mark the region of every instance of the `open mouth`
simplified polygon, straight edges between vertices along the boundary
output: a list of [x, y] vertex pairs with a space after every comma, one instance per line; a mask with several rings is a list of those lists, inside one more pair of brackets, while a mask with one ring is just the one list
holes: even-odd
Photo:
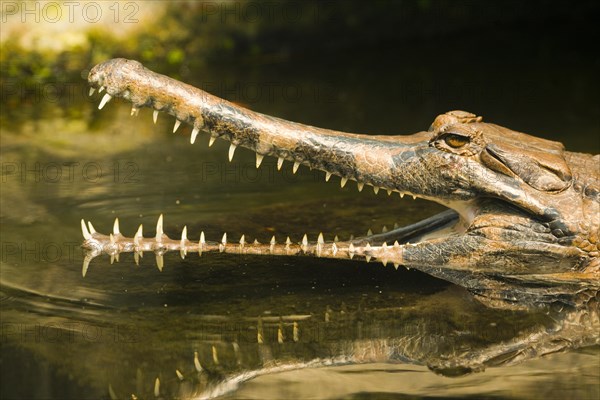
[[[350, 180], [356, 181], [358, 191], [362, 191], [365, 185], [371, 185], [375, 194], [382, 190], [405, 197], [432, 199], [414, 193], [410, 187], [398, 187], [389, 175], [394, 155], [386, 153], [388, 147], [394, 148], [395, 143], [387, 137], [350, 134], [311, 127], [252, 112], [210, 95], [196, 88], [148, 70], [135, 61], [115, 59], [94, 67], [89, 74], [90, 96], [97, 91], [104, 94], [97, 108], [102, 109], [113, 97], [120, 97], [132, 102], [131, 115], [137, 115], [141, 107], [153, 108], [153, 119], [156, 124], [159, 111], [175, 116], [174, 133], [184, 122], [192, 127], [190, 142], [194, 143], [200, 132], [206, 131], [210, 134], [209, 147], [219, 138], [231, 141], [228, 156], [231, 161], [238, 146], [250, 148], [256, 152], [256, 168], [260, 167], [265, 155], [277, 157], [277, 166], [280, 170], [285, 160], [293, 162], [292, 172], [296, 172], [301, 164], [324, 171], [326, 182], [334, 175], [340, 176], [340, 186], [344, 187]], [[458, 211], [451, 209], [408, 226], [378, 234], [361, 237], [346, 241], [325, 241], [322, 233], [314, 242], [305, 235], [300, 242], [273, 236], [268, 243], [250, 242], [244, 236], [232, 242], [225, 232], [220, 241], [208, 241], [203, 232], [190, 240], [185, 226], [179, 239], [171, 239], [163, 232], [163, 215], [158, 218], [155, 236], [144, 238], [142, 225], [131, 238], [121, 234], [118, 219], [114, 221], [113, 232], [107, 235], [97, 232], [90, 222], [80, 221], [84, 239], [83, 247], [87, 250], [82, 272], [85, 276], [91, 259], [101, 254], [108, 254], [113, 262], [122, 253], [133, 252], [136, 264], [144, 252], [154, 251], [158, 268], [162, 270], [164, 264], [163, 255], [168, 251], [178, 251], [183, 258], [188, 254], [214, 251], [239, 254], [304, 255], [342, 259], [361, 258], [368, 261], [374, 258], [386, 265], [391, 262], [396, 268], [403, 264], [403, 252], [406, 247], [415, 246], [420, 240], [447, 236], [462, 230]]]

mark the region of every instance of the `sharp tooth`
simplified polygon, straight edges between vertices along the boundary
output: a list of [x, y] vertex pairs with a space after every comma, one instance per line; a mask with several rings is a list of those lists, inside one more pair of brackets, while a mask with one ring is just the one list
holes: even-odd
[[290, 250], [290, 245], [292, 244], [292, 240], [291, 242], [289, 235], [285, 240], [285, 251], [287, 255], [289, 250]]
[[300, 163], [296, 161], [297, 162], [294, 162], [293, 169], [293, 173], [294, 175], [297, 171], [300, 165]]
[[179, 127], [181, 123], [182, 122], [176, 119], [175, 124], [174, 122], [173, 133], [175, 133]]
[[159, 114], [158, 110], [154, 110], [153, 113], [153, 122], [156, 124], [158, 116], [158, 112]]
[[375, 194], [379, 194], [378, 193], [380, 189], [379, 187], [373, 186], [373, 190]]
[[240, 239], [239, 243], [243, 248], [245, 244], [245, 235], [243, 234]]
[[194, 365], [197, 372], [202, 372], [202, 367], [199, 361], [198, 354], [198, 352], [194, 352]]
[[87, 225], [91, 234], [93, 235], [97, 232], [96, 231], [93, 226], [91, 222], [89, 220]]
[[92, 87], [89, 89], [89, 96], [92, 96], [94, 93], [96, 89]]
[[155, 397], [159, 397], [160, 395], [160, 381], [158, 377], [157, 377], [155, 381], [154, 390], [154, 395]]
[[200, 237], [198, 245], [198, 251], [200, 256], [202, 255], [203, 247], [206, 242], [205, 240], [205, 236], [203, 231], [202, 230]]
[[240, 365], [241, 365], [241, 361], [239, 355], [240, 350], [239, 346], [237, 342], [233, 342], [232, 345], [235, 355], [235, 356], [237, 360], [237, 364]]
[[214, 364], [217, 364], [218, 366], [219, 362], [218, 355], [216, 347], [213, 344], [212, 349], [212, 355]]
[[229, 149], [228, 157], [230, 162], [232, 161], [234, 154], [235, 151], [237, 146], [235, 144], [231, 143]]
[[294, 342], [298, 342], [299, 340], [299, 332], [298, 323], [295, 321], [294, 320], [293, 327], [293, 338]]
[[134, 251], [134, 259], [136, 266], [139, 266], [140, 253], [136, 251], [135, 253]]
[[257, 153], [256, 154], [256, 168], [259, 168], [263, 160], [264, 156], [264, 155]]
[[283, 166], [284, 159], [281, 157], [279, 157], [277, 163], [277, 169], [280, 170], [281, 170], [282, 164]]
[[217, 137], [218, 136], [212, 135], [211, 136], [209, 140], [209, 147], [211, 147], [214, 143]]
[[291, 243], [292, 243], [289, 237], [289, 235], [286, 239], [285, 246], [286, 254], [289, 251]]
[[82, 270], [82, 276], [85, 277], [87, 273], [87, 271], [89, 267], [90, 262], [92, 259], [92, 257], [90, 256], [85, 256], [83, 261]]
[[110, 257], [110, 263], [111, 265], [114, 264], [115, 258], [113, 254], [111, 254]]
[[417, 197], [414, 195], [412, 195], [412, 199], [415, 200], [416, 200]]
[[387, 192], [388, 196], [392, 194], [392, 190], [388, 189]]
[[316, 251], [318, 257], [321, 257], [322, 251], [324, 244], [324, 240], [323, 235], [324, 234], [320, 233], [317, 240]]
[[264, 343], [263, 336], [262, 332], [260, 331], [258, 331], [257, 334], [257, 342], [258, 344], [262, 344]]
[[308, 244], [307, 234], [306, 233], [303, 237], [302, 242], [302, 246], [306, 247]]
[[137, 116], [139, 112], [139, 109], [134, 106], [133, 105], [130, 113], [130, 116]]
[[187, 226], [184, 226], [183, 231], [182, 229], [181, 240], [181, 244], [182, 248], [184, 246], [186, 241], [188, 241], [187, 234]]
[[370, 229], [368, 229], [367, 234], [367, 236], [372, 236], [373, 234], [372, 230]]
[[[370, 261], [372, 257], [370, 254], [369, 254], [371, 250], [371, 247], [369, 243], [367, 243], [365, 247], [365, 257], [367, 262], [371, 262]], [[369, 253], [367, 253], [368, 251]]]
[[92, 236], [88, 230], [86, 226], [85, 222], [82, 218], [81, 223], [81, 227], [83, 236], [85, 240], [88, 240], [92, 238]]
[[382, 233], [384, 233], [388, 232], [388, 230], [387, 226], [383, 226], [382, 231]]
[[199, 129], [196, 127], [194, 127], [191, 134], [190, 141], [191, 144], [194, 144], [197, 136], [199, 132]]
[[332, 175], [330, 172], [326, 172], [325, 179], [327, 183], [330, 179]]
[[394, 248], [396, 248], [400, 246], [398, 241], [396, 240], [393, 245]]
[[339, 237], [336, 235], [334, 238], [334, 242], [338, 242], [339, 241]]
[[349, 248], [348, 246], [349, 258], [352, 259], [353, 257], [355, 252], [355, 248], [353, 244], [354, 243], [350, 243]]
[[158, 269], [162, 272], [162, 271], [164, 267], [164, 259], [162, 254], [156, 254], [156, 261]]
[[270, 244], [270, 252], [272, 253], [274, 251], [274, 247], [276, 243], [276, 240], [274, 235], [271, 239]]
[[348, 180], [348, 178], [342, 177], [340, 182], [340, 186], [343, 188], [346, 184]]
[[118, 218], [116, 218], [114, 222], [113, 229], [113, 233], [116, 237], [116, 235], [120, 235], [119, 222]]
[[113, 235], [111, 232], [109, 235], [109, 239], [111, 244], [115, 244], [115, 240]]
[[102, 109], [112, 98], [107, 92], [102, 99], [98, 107], [98, 109]]
[[395, 269], [397, 270], [398, 269], [400, 264], [396, 263], [393, 264]]
[[401, 198], [403, 198], [405, 194], [403, 192], [399, 192], [400, 199]]
[[364, 187], [364, 183], [360, 182], [357, 182], [357, 187], [359, 192], [361, 192], [362, 191]]
[[163, 230], [163, 215], [161, 214], [158, 219], [156, 229], [156, 236], [155, 238], [157, 242], [160, 242], [162, 240]]
[[137, 231], [134, 236], [134, 244], [137, 246], [141, 245], [140, 244], [140, 240], [143, 238], [142, 231], [143, 228], [141, 223]]
[[224, 233], [221, 241], [222, 245], [226, 246], [225, 245], [227, 244], [227, 235], [228, 234]]
[[180, 371], [176, 369], [175, 371], [177, 376], [180, 381], [183, 381], [184, 380], [184, 376], [183, 375]]
[[100, 86], [99, 90], [99, 94], [100, 93], [105, 90], [105, 87], [104, 86]]

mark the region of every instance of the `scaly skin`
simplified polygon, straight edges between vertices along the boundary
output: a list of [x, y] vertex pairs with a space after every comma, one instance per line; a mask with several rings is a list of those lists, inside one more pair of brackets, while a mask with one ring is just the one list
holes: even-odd
[[264, 156], [272, 156], [294, 163], [294, 171], [301, 165], [325, 171], [327, 180], [333, 175], [340, 176], [342, 188], [349, 180], [357, 181], [359, 191], [368, 184], [377, 192], [381, 189], [435, 201], [453, 209], [413, 225], [385, 233], [343, 242], [307, 241], [278, 243], [274, 237], [270, 243], [246, 243], [244, 236], [236, 243], [227, 242], [226, 234], [220, 242], [206, 242], [203, 233], [200, 240], [190, 241], [185, 228], [180, 241], [164, 236], [160, 217], [155, 238], [143, 238], [141, 225], [133, 239], [122, 236], [116, 220], [113, 235], [102, 235], [82, 220], [84, 246], [88, 251], [83, 270], [84, 276], [92, 258], [103, 253], [116, 257], [122, 252], [135, 252], [136, 259], [144, 251], [155, 251], [159, 268], [163, 266], [162, 255], [167, 251], [180, 251], [182, 255], [215, 251], [240, 254], [307, 255], [337, 259], [362, 258], [415, 268], [465, 287], [494, 301], [547, 301], [582, 287], [593, 296], [597, 296], [600, 273], [600, 155], [567, 152], [560, 143], [535, 137], [482, 121], [481, 117], [462, 111], [454, 111], [438, 116], [428, 130], [405, 136], [376, 136], [344, 133], [291, 122], [247, 110], [191, 86], [144, 68], [138, 61], [113, 59], [93, 67], [88, 79], [91, 86], [107, 92], [101, 102], [100, 109], [113, 97], [121, 97], [133, 103], [132, 115], [144, 106], [176, 116], [174, 132], [182, 121], [192, 126], [192, 144], [201, 130], [210, 133], [212, 142], [216, 137], [230, 141], [230, 161], [237, 145], [256, 151], [258, 168]]

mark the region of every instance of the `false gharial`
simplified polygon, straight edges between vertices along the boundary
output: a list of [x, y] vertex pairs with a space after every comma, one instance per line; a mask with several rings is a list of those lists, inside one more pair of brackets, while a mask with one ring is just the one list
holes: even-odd
[[596, 315], [600, 272], [600, 156], [566, 151], [561, 143], [532, 136], [483, 121], [482, 117], [463, 111], [451, 111], [436, 117], [429, 129], [412, 135], [380, 136], [347, 133], [304, 125], [251, 111], [169, 77], [150, 71], [137, 61], [113, 58], [96, 66], [89, 73], [90, 94], [106, 91], [98, 108], [102, 108], [115, 96], [132, 102], [132, 116], [142, 107], [153, 108], [155, 121], [160, 110], [175, 116], [174, 132], [184, 123], [191, 125], [191, 144], [195, 142], [200, 131], [209, 132], [209, 146], [218, 138], [230, 141], [229, 160], [240, 145], [256, 152], [256, 167], [260, 166], [264, 156], [277, 157], [279, 169], [285, 160], [292, 162], [294, 173], [301, 165], [324, 171], [326, 180], [338, 175], [342, 187], [354, 180], [360, 192], [366, 184], [376, 192], [383, 190], [433, 201], [448, 207], [446, 211], [409, 226], [345, 241], [325, 241], [321, 234], [315, 242], [305, 237], [299, 242], [273, 239], [265, 243], [247, 241], [245, 236], [233, 243], [224, 235], [220, 241], [207, 241], [203, 233], [192, 241], [185, 227], [179, 240], [164, 235], [162, 215], [158, 221], [155, 237], [144, 238], [141, 226], [132, 238], [122, 236], [116, 219], [113, 234], [99, 234], [90, 223], [81, 222], [86, 252], [83, 269], [84, 276], [91, 260], [102, 253], [116, 258], [120, 253], [132, 252], [137, 259], [142, 252], [154, 251], [160, 270], [163, 265], [163, 253], [176, 250], [182, 254], [216, 252], [256, 255], [301, 255], [336, 259], [377, 260], [384, 264], [414, 268], [464, 287], [489, 303], [513, 305], [554, 302], [561, 299], [572, 304], [593, 302]]

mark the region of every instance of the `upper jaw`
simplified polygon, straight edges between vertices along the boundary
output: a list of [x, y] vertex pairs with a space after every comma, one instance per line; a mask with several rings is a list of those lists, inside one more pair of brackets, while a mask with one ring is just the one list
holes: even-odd
[[[100, 103], [100, 109], [113, 97], [123, 97], [133, 103], [132, 114], [137, 113], [138, 108], [148, 106], [157, 111], [167, 112], [177, 119], [174, 132], [182, 121], [192, 125], [192, 143], [199, 131], [208, 131], [211, 135], [211, 143], [217, 138], [224, 138], [232, 143], [229, 154], [230, 161], [237, 145], [248, 147], [257, 152], [257, 166], [265, 155], [274, 156], [294, 162], [294, 172], [300, 164], [325, 171], [327, 181], [331, 174], [340, 176], [342, 188], [350, 180], [356, 181], [359, 192], [366, 185], [371, 185], [376, 194], [381, 188], [389, 193], [396, 192], [402, 197], [407, 194], [447, 205], [457, 200], [467, 200], [472, 193], [450, 192], [437, 169], [444, 169], [443, 165], [429, 164], [422, 159], [433, 158], [452, 164], [453, 160], [444, 160], [444, 155], [430, 145], [433, 132], [426, 131], [404, 136], [374, 136], [350, 134], [322, 129], [285, 121], [243, 109], [191, 86], [148, 70], [136, 61], [124, 59], [112, 59], [93, 67], [89, 74], [88, 81], [93, 88], [105, 89], [107, 93]], [[223, 129], [223, 112], [238, 122], [228, 131]], [[243, 136], [250, 131], [251, 137]], [[428, 165], [434, 165], [427, 170]]]

